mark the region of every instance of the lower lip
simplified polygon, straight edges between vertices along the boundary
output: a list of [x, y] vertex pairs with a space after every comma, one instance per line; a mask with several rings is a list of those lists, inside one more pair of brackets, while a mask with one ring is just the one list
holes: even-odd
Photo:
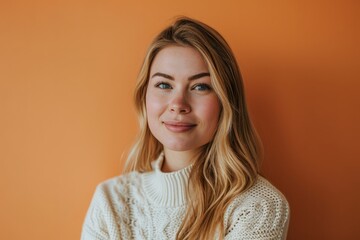
[[169, 130], [176, 133], [180, 133], [189, 131], [193, 129], [196, 125], [176, 125], [168, 124], [164, 123], [165, 127]]

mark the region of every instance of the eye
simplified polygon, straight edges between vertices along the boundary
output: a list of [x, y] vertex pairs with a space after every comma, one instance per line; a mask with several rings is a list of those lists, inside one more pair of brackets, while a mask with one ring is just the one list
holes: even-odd
[[191, 89], [198, 91], [207, 91], [211, 90], [211, 87], [207, 84], [197, 84]]
[[158, 83], [154, 86], [161, 89], [171, 89], [172, 88], [170, 84], [163, 82], [159, 82], [161, 83]]

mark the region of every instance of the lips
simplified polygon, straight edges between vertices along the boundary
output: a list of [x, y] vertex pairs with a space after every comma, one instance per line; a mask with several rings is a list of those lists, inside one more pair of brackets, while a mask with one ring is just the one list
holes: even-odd
[[195, 126], [196, 128], [196, 124], [185, 122], [166, 121], [165, 121], [163, 123], [168, 130], [173, 132], [178, 133], [186, 132], [192, 130]]

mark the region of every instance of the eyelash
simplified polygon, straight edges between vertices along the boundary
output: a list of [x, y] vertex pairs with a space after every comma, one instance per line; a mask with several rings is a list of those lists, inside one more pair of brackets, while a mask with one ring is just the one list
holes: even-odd
[[171, 88], [170, 84], [169, 84], [165, 82], [160, 82], [156, 84], [155, 83], [155, 87], [162, 89], [170, 89], [168, 88], [160, 87], [161, 85], [165, 85]]
[[204, 88], [205, 86], [205, 89], [203, 90], [198, 90], [201, 91], [208, 91], [213, 89], [207, 84], [203, 83], [198, 83], [200, 84], [197, 84], [191, 88], [195, 90], [195, 88], [200, 87]]
[[[198, 83], [200, 84], [195, 84], [197, 85], [192, 86], [191, 90], [196, 90], [197, 87], [202, 87], [202, 88], [206, 87], [205, 88], [204, 90], [197, 90], [200, 91], [208, 91], [213, 89], [207, 84], [203, 83]], [[155, 87], [162, 89], [172, 89], [171, 85], [168, 83], [164, 82], [160, 82], [156, 84], [155, 83]], [[161, 87], [162, 85], [166, 85], [166, 87]]]

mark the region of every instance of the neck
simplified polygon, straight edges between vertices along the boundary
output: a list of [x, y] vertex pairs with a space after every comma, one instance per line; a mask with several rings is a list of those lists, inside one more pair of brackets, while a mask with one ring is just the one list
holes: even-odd
[[192, 161], [197, 157], [200, 151], [199, 150], [179, 151], [175, 151], [168, 149], [164, 149], [164, 153], [165, 157], [164, 162], [161, 169], [162, 172], [171, 172], [180, 170], [190, 165], [191, 165]]
[[141, 175], [143, 179], [145, 193], [151, 202], [155, 203], [156, 205], [170, 207], [177, 207], [186, 204], [187, 200], [187, 196], [188, 182], [191, 171], [191, 165], [180, 170], [175, 172], [168, 173], [164, 173], [161, 169], [164, 163], [164, 156], [162, 152], [157, 159], [151, 163], [153, 171], [146, 172]]

